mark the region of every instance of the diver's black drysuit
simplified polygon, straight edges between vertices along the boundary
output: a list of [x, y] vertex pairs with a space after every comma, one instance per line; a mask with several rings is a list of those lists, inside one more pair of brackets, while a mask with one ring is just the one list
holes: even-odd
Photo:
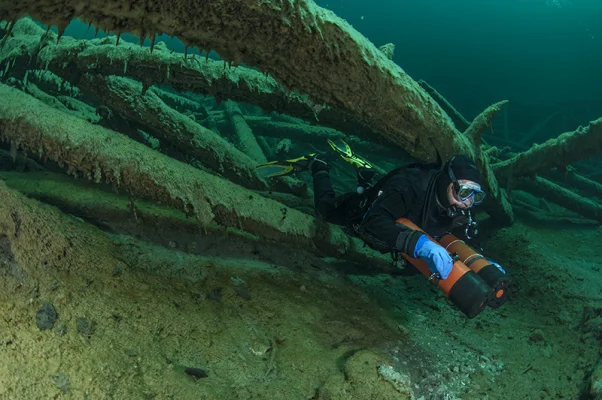
[[446, 179], [446, 174], [440, 166], [414, 164], [407, 167], [401, 167], [390, 172], [362, 194], [354, 193], [347, 193], [337, 196], [333, 189], [327, 167], [313, 171], [314, 195], [316, 213], [328, 222], [345, 226], [350, 233], [356, 235], [372, 248], [382, 253], [400, 252], [413, 256], [417, 241], [423, 233], [409, 228], [395, 222], [400, 218], [405, 217], [435, 238], [449, 232], [453, 229], [466, 225], [467, 217], [463, 214], [450, 218], [446, 208], [437, 204], [437, 192], [440, 199], [451, 180]]

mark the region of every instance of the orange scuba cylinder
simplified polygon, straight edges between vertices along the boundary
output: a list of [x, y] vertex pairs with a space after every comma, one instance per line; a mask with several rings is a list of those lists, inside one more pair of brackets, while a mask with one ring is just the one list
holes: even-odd
[[508, 286], [511, 280], [486, 258], [463, 241], [451, 234], [447, 234], [438, 241], [448, 252], [457, 254], [462, 262], [479, 276], [490, 286], [494, 289], [494, 295], [487, 305], [493, 308], [498, 308], [506, 302], [507, 298]]
[[[483, 310], [494, 293], [491, 287], [478, 275], [466, 266], [461, 260], [454, 259], [452, 270], [446, 280], [435, 279], [436, 275], [431, 272], [427, 263], [423, 260], [415, 258], [401, 252], [403, 257], [416, 267], [421, 273], [437, 286], [445, 295], [455, 305], [469, 318], [473, 318]], [[414, 230], [423, 231], [413, 223], [405, 218], [400, 218], [396, 222], [404, 225]], [[426, 236], [435, 243], [438, 243], [428, 235]]]

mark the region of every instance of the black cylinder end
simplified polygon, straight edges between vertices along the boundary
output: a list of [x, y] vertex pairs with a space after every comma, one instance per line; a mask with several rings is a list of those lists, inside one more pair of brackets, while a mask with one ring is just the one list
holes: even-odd
[[457, 307], [470, 319], [476, 317], [485, 307], [494, 294], [493, 289], [478, 275], [474, 271], [469, 271], [460, 278], [451, 289], [448, 296], [452, 303]]

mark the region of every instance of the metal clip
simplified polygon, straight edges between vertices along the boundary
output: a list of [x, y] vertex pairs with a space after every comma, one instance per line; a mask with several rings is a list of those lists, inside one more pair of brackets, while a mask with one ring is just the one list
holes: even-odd
[[434, 272], [428, 277], [428, 281], [433, 283], [436, 287], [438, 285], [441, 277], [440, 276], [438, 272]]
[[469, 234], [469, 231], [472, 231], [473, 235], [478, 235], [478, 229], [477, 222], [473, 220], [470, 210], [468, 210], [466, 214], [467, 214], [468, 221], [467, 222], [465, 231], [465, 235], [467, 239], [471, 239], [474, 237]]

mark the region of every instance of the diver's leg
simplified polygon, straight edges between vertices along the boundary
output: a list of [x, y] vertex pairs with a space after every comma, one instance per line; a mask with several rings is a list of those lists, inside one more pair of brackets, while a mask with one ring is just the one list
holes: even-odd
[[312, 168], [314, 196], [315, 209], [316, 213], [328, 222], [340, 225], [344, 225], [347, 223], [346, 218], [346, 206], [351, 194], [349, 193], [337, 196], [333, 188], [329, 174], [328, 168]]
[[316, 212], [326, 218], [331, 210], [334, 206], [334, 199], [336, 195], [331, 182], [328, 169], [320, 169], [316, 171], [312, 171], [313, 178], [314, 202]]

